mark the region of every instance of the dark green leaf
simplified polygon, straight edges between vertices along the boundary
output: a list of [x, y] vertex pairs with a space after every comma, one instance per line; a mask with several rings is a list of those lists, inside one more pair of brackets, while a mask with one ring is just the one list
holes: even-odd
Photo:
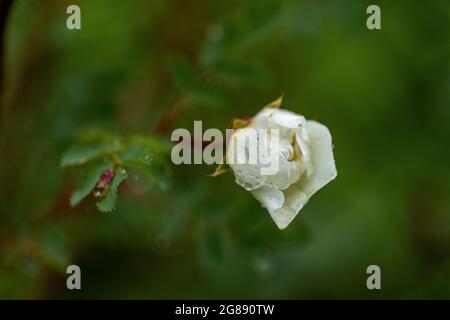
[[82, 165], [88, 162], [108, 155], [118, 149], [118, 146], [114, 144], [91, 144], [89, 145], [76, 145], [67, 151], [63, 156], [61, 162], [61, 166], [64, 167]]
[[171, 149], [171, 144], [164, 142], [149, 136], [147, 137], [135, 137], [131, 138], [127, 146], [120, 155], [120, 158], [123, 164], [135, 168], [139, 169], [139, 174], [150, 181], [152, 185], [156, 185], [163, 190], [167, 190], [170, 182], [169, 174], [169, 169], [167, 165], [167, 157]]

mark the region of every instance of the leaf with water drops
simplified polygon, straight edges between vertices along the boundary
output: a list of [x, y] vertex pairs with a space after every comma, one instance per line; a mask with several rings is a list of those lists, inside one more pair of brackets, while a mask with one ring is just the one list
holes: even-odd
[[141, 138], [143, 137], [135, 137], [130, 140], [127, 146], [120, 155], [121, 162], [128, 167], [135, 169], [135, 173], [149, 181], [152, 184], [163, 190], [167, 190], [170, 183], [170, 172], [167, 163], [166, 157], [170, 152], [172, 146], [151, 137]]

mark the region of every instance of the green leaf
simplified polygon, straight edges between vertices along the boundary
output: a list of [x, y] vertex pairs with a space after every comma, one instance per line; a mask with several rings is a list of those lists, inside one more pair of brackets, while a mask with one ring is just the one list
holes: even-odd
[[88, 162], [108, 155], [118, 149], [118, 145], [112, 144], [91, 144], [87, 145], [75, 145], [64, 154], [61, 161], [61, 166], [64, 167], [82, 165]]
[[136, 137], [131, 138], [127, 140], [126, 147], [122, 151], [120, 155], [120, 159], [126, 164], [132, 164], [151, 165], [156, 158], [161, 158], [168, 154], [171, 149], [171, 145], [167, 143], [163, 143], [156, 139], [148, 137]]
[[128, 145], [139, 145], [143, 147], [147, 148], [147, 150], [159, 155], [162, 156], [166, 154], [170, 154], [173, 146], [167, 139], [162, 139], [147, 135], [145, 136], [133, 136], [128, 140]]
[[167, 191], [169, 188], [171, 183], [171, 179], [168, 168], [162, 164], [158, 163], [158, 164], [154, 163], [153, 165], [145, 165], [137, 163], [134, 163], [129, 166], [139, 169], [143, 176], [149, 180], [151, 184], [156, 186], [163, 191]]
[[115, 172], [115, 175], [111, 183], [111, 185], [106, 196], [100, 201], [97, 203], [97, 207], [100, 211], [105, 212], [111, 212], [115, 207], [116, 202], [117, 198], [117, 190], [119, 186], [128, 176], [126, 170], [122, 168], [117, 168]]
[[152, 137], [134, 137], [129, 140], [129, 142], [127, 146], [120, 155], [120, 159], [124, 165], [138, 169], [140, 173], [151, 182], [152, 185], [156, 185], [163, 190], [167, 190], [170, 184], [169, 169], [167, 165], [167, 157], [171, 150], [172, 145]]
[[72, 195], [70, 201], [71, 206], [73, 207], [79, 203], [83, 199], [91, 192], [102, 175], [107, 169], [112, 167], [111, 163], [107, 162], [99, 162], [94, 165], [90, 166], [84, 176], [79, 187]]
[[62, 157], [61, 162], [61, 167], [76, 166], [83, 165], [90, 161], [98, 159], [102, 157], [111, 155], [111, 154], [119, 151], [122, 147], [121, 139], [120, 139], [114, 134], [108, 131], [96, 128], [82, 130], [76, 134], [76, 142], [70, 149], [66, 151]]

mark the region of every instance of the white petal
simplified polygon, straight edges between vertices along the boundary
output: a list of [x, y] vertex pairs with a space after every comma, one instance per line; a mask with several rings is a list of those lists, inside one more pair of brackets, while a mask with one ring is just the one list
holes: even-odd
[[293, 185], [288, 189], [284, 192], [285, 202], [282, 208], [277, 209], [273, 211], [269, 210], [270, 215], [278, 227], [281, 230], [286, 228], [292, 221], [308, 201], [309, 197], [304, 193], [295, 185]]
[[253, 117], [250, 126], [251, 127], [258, 129], [258, 128], [267, 129], [269, 126], [269, 119], [272, 115], [273, 112], [277, 110], [269, 108], [264, 108], [266, 109], [263, 109]]
[[323, 125], [314, 121], [308, 121], [306, 126], [309, 136], [309, 148], [311, 156], [311, 162], [314, 170], [311, 176], [303, 175], [298, 183], [291, 185], [287, 190], [283, 191], [285, 201], [282, 208], [274, 210], [268, 210], [273, 220], [280, 229], [284, 229], [289, 225], [299, 212], [306, 204], [311, 196], [320, 189], [336, 177], [337, 173], [332, 150], [332, 143], [331, 136], [327, 128]]
[[266, 183], [270, 183], [276, 186], [278, 189], [283, 190], [287, 189], [290, 185], [298, 181], [300, 177], [301, 171], [301, 165], [300, 161], [288, 161], [280, 158], [278, 163], [279, 167], [277, 174], [273, 175], [266, 176]]
[[268, 211], [273, 220], [279, 229], [285, 229], [292, 221], [307, 202], [309, 197], [298, 188], [298, 186], [292, 186], [283, 192], [279, 190], [276, 186], [270, 184], [266, 184], [255, 190], [251, 191], [254, 196]]
[[248, 191], [256, 189], [262, 186], [265, 182], [266, 176], [261, 175], [261, 168], [259, 165], [245, 164], [238, 164], [236, 165], [230, 165], [234, 173], [235, 177], [235, 182], [242, 187]]
[[272, 115], [271, 119], [272, 123], [283, 127], [286, 128], [293, 129], [298, 128], [304, 125], [306, 122], [304, 117], [296, 114], [292, 112], [285, 110], [276, 110], [276, 111], [272, 113]]
[[[258, 188], [264, 184], [266, 177], [261, 175], [261, 164], [258, 163], [256, 158], [256, 163], [249, 163], [250, 159], [246, 159], [251, 148], [249, 144], [253, 145], [257, 151], [257, 145], [254, 145], [259, 141], [250, 141], [250, 143], [246, 143], [245, 136], [245, 132], [254, 129], [248, 128], [238, 129], [231, 137], [227, 151], [227, 162], [233, 171], [235, 176], [235, 182], [248, 191]], [[239, 138], [244, 148], [237, 148]]]
[[309, 176], [305, 176], [300, 179], [299, 184], [304, 193], [309, 197], [311, 196], [320, 189], [336, 177], [337, 173], [333, 153], [332, 139], [329, 131], [327, 127], [315, 121], [307, 121], [306, 126], [310, 140], [309, 145], [311, 156], [311, 161], [314, 169], [313, 174]]
[[284, 194], [279, 189], [272, 185], [266, 184], [257, 189], [251, 191], [252, 195], [270, 212], [279, 209], [284, 205], [285, 199]]
[[296, 134], [296, 142], [298, 145], [300, 149], [302, 156], [302, 161], [305, 168], [306, 173], [309, 177], [313, 173], [314, 169], [313, 164], [311, 158], [311, 151], [309, 146], [310, 140], [307, 129], [307, 128], [306, 124], [303, 128], [299, 128], [295, 130]]

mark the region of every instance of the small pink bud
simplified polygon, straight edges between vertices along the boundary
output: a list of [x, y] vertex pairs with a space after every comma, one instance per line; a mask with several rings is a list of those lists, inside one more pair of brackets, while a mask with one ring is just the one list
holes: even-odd
[[107, 169], [102, 175], [98, 182], [97, 181], [96, 188], [97, 194], [101, 195], [105, 189], [109, 188], [110, 185], [114, 176], [114, 170], [112, 169]]

